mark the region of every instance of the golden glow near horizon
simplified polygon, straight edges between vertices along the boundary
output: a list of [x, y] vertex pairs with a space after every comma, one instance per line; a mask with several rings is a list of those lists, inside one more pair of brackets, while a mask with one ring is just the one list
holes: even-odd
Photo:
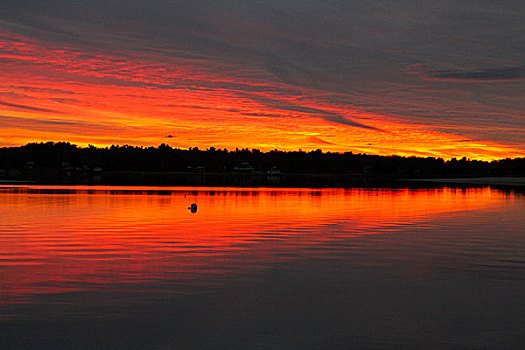
[[137, 54], [131, 61], [127, 52], [116, 50], [111, 52], [91, 51], [79, 47], [58, 45], [4, 31], [0, 34], [0, 56], [3, 77], [0, 82], [0, 146], [19, 146], [30, 142], [67, 141], [84, 147], [90, 144], [102, 147], [112, 145], [156, 146], [163, 143], [180, 148], [256, 148], [262, 150], [315, 150], [408, 156], [463, 157], [485, 160], [525, 156], [525, 148], [481, 138], [475, 127], [471, 135], [443, 131], [449, 128], [447, 124], [429, 124], [338, 102], [338, 94], [310, 87], [300, 87], [273, 79], [264, 72], [236, 71], [228, 62], [215, 65], [201, 63], [197, 60], [173, 57], [158, 57], [147, 53]]

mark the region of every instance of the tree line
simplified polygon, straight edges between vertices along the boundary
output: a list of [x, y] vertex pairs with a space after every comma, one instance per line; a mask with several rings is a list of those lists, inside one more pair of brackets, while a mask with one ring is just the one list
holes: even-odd
[[490, 161], [471, 160], [466, 158], [446, 160], [433, 157], [418, 157], [384, 156], [362, 154], [314, 151], [284, 151], [274, 150], [265, 152], [255, 149], [239, 149], [233, 150], [210, 148], [203, 150], [197, 148], [183, 149], [173, 148], [165, 144], [155, 147], [139, 147], [127, 145], [98, 148], [93, 146], [81, 147], [67, 142], [30, 143], [24, 146], [0, 148], [0, 168], [4, 174], [14, 169], [61, 169], [65, 167], [88, 169], [100, 168], [104, 171], [173, 172], [193, 172], [197, 170], [208, 173], [226, 173], [251, 169], [255, 173], [267, 173], [269, 169], [277, 169], [282, 174], [342, 174], [397, 177], [397, 178], [459, 176], [525, 176], [525, 158], [505, 159]]

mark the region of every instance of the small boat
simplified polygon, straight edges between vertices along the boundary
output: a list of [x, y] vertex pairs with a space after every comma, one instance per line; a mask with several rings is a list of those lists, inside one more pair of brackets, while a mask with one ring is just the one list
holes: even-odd
[[191, 212], [192, 213], [196, 213], [197, 211], [197, 205], [196, 203], [192, 203], [188, 208]]

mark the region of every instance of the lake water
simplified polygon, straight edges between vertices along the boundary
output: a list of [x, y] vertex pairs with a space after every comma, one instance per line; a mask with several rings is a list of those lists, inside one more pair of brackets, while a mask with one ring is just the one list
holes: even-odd
[[[0, 186], [0, 349], [317, 349], [525, 349], [525, 197], [523, 193], [486, 188], [388, 189], [288, 189]], [[187, 209], [193, 202], [199, 206], [196, 214]]]

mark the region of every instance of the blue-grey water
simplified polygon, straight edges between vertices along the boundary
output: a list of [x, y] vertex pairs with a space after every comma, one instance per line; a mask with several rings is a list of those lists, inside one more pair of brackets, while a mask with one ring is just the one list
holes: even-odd
[[[0, 349], [449, 349], [525, 349], [525, 197], [523, 193], [485, 188], [389, 189], [287, 189], [0, 186]], [[197, 213], [188, 209], [192, 203], [197, 204]]]

